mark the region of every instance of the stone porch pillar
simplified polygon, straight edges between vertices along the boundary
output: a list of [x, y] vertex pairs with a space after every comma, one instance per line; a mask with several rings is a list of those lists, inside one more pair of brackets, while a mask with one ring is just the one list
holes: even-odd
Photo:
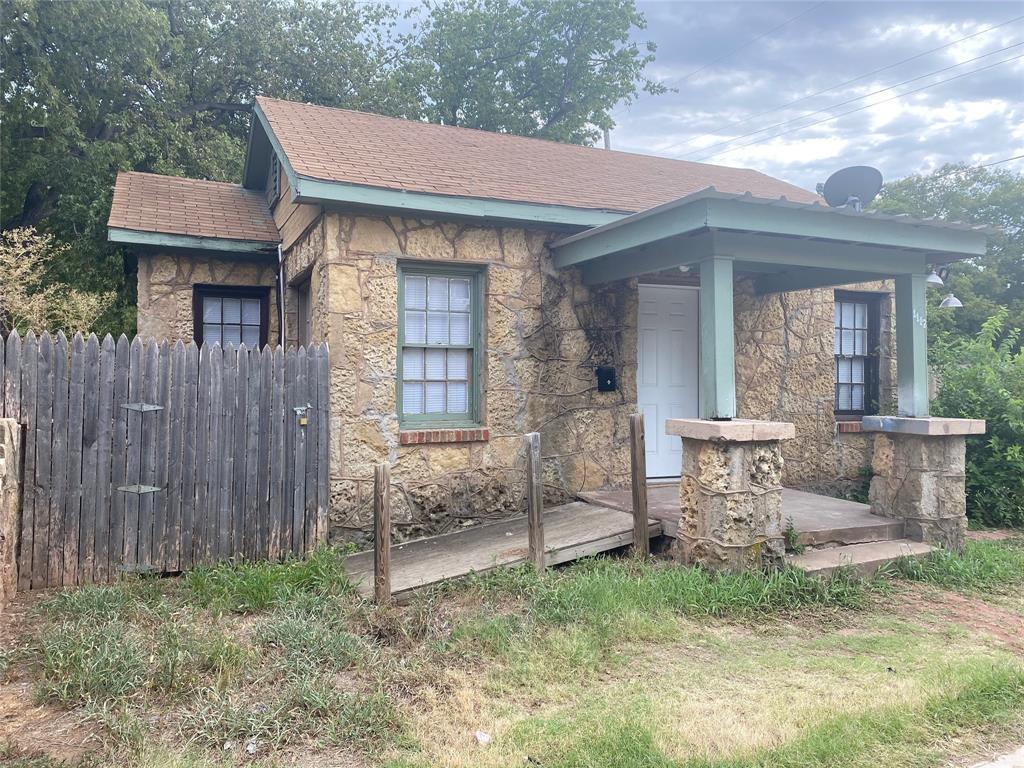
[[904, 520], [906, 538], [956, 550], [962, 549], [967, 525], [965, 481], [965, 437], [985, 433], [984, 420], [965, 419], [868, 416], [863, 419], [863, 431], [876, 432], [872, 464], [873, 476], [870, 483], [869, 498], [872, 514]]
[[795, 429], [792, 423], [744, 420], [714, 421], [698, 419], [671, 419], [666, 422], [666, 433], [682, 437], [683, 459], [680, 486], [681, 517], [678, 532], [683, 560], [689, 564], [698, 564], [714, 569], [741, 571], [781, 565], [785, 550], [782, 523], [782, 492], [781, 479], [783, 464], [780, 441], [795, 437]]

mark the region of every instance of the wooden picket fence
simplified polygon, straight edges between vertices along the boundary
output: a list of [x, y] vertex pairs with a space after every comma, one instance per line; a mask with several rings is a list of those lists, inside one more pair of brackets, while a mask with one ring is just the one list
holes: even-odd
[[19, 590], [115, 580], [122, 571], [176, 572], [228, 559], [273, 559], [306, 551], [325, 537], [328, 502], [329, 422], [328, 345], [301, 348], [227, 349], [190, 344], [104, 338], [28, 333], [23, 340], [16, 332], [0, 342], [1, 415], [16, 419], [24, 426], [20, 539], [18, 549]]

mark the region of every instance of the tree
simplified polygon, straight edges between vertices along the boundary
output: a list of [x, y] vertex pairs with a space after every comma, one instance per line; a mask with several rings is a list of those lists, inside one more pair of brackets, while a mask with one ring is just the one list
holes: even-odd
[[644, 49], [629, 40], [631, 31], [647, 25], [631, 0], [442, 0], [426, 4], [427, 12], [414, 45], [424, 71], [418, 78], [425, 100], [425, 113], [431, 121], [578, 143], [593, 143], [605, 128], [612, 128], [611, 108], [619, 102], [630, 103], [642, 90], [657, 95], [667, 88], [644, 77], [645, 66], [654, 59], [655, 44], [649, 42]]
[[[947, 220], [1000, 227], [1002, 231], [992, 237], [985, 258], [952, 264], [946, 289], [929, 291], [929, 335], [932, 342], [947, 333], [963, 338], [973, 338], [981, 331], [986, 321], [1004, 307], [1007, 311], [1006, 324], [1008, 328], [1024, 328], [1024, 175], [1004, 170], [976, 168], [961, 164], [945, 166], [928, 175], [914, 175], [887, 185], [872, 209], [892, 213], [903, 213], [922, 218], [936, 216]], [[950, 290], [963, 302], [963, 309], [941, 310], [937, 305]]]
[[[134, 280], [121, 248], [107, 243], [105, 225], [117, 170], [135, 170], [227, 181], [239, 181], [252, 103], [257, 94], [571, 141], [591, 141], [611, 122], [610, 111], [618, 101], [635, 97], [637, 89], [660, 90], [641, 75], [651, 56], [627, 40], [631, 29], [645, 24], [631, 0], [444, 0], [424, 6], [422, 24], [406, 35], [396, 33], [397, 10], [385, 5], [347, 0], [7, 0], [0, 4], [2, 19], [2, 120], [0, 124], [0, 224], [4, 228], [34, 226], [68, 246], [68, 252], [46, 272], [46, 280], [71, 283], [87, 291], [115, 290], [119, 298], [100, 321], [100, 330], [131, 332], [134, 326]], [[473, 44], [484, 46], [479, 56], [470, 55]]]
[[23, 333], [30, 329], [42, 330], [89, 331], [114, 298], [114, 293], [91, 293], [77, 290], [65, 284], [47, 280], [47, 271], [59, 263], [69, 250], [67, 246], [56, 246], [51, 235], [40, 235], [31, 228], [5, 230], [0, 235], [0, 334], [5, 336], [15, 329]]

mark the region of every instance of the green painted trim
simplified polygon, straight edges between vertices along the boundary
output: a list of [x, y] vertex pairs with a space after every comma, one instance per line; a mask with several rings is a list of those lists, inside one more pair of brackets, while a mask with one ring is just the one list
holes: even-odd
[[[410, 261], [400, 261], [397, 268], [398, 290], [398, 318], [396, 384], [396, 405], [400, 429], [435, 428], [474, 428], [482, 426], [481, 412], [482, 392], [482, 368], [484, 345], [482, 316], [484, 310], [486, 269]], [[455, 277], [466, 277], [472, 279], [473, 304], [471, 308], [470, 327], [473, 351], [468, 391], [469, 405], [469, 417], [453, 417], [449, 414], [426, 414], [404, 415], [402, 401], [403, 373], [403, 349], [405, 345], [404, 321], [402, 315], [404, 310], [405, 276], [416, 275]], [[444, 349], [457, 349], [466, 347], [447, 345]]]
[[810, 267], [880, 273], [890, 276], [897, 274], [924, 271], [929, 260], [926, 252], [848, 242], [840, 242], [788, 237], [775, 237], [770, 234], [728, 231], [714, 231], [714, 250], [716, 255], [729, 256], [739, 263], [777, 265], [781, 267]]
[[278, 243], [257, 241], [205, 237], [166, 233], [147, 232], [118, 228], [108, 228], [108, 240], [112, 242], [157, 247], [265, 254], [276, 249]]
[[727, 258], [713, 257], [700, 264], [700, 290], [699, 301], [701, 386], [700, 405], [701, 417], [707, 419], [730, 419], [736, 417], [733, 282], [733, 262]]
[[828, 208], [811, 209], [749, 202], [741, 199], [708, 199], [708, 226], [721, 229], [750, 230], [767, 234], [784, 235], [863, 243], [894, 248], [905, 248], [943, 253], [953, 252], [967, 256], [983, 256], [987, 248], [987, 237], [984, 232], [881, 219]]
[[[792, 271], [788, 270], [756, 278], [754, 282], [755, 291], [761, 295], [819, 288], [839, 286], [869, 281], [890, 279], [891, 275], [850, 270], [807, 268], [799, 268]], [[742, 265], [737, 267], [742, 272]]]
[[682, 266], [694, 265], [714, 255], [713, 238], [712, 233], [703, 233], [697, 235], [660, 242], [627, 254], [623, 253], [612, 255], [593, 261], [587, 261], [580, 264], [582, 279], [585, 285], [593, 285], [642, 275]]
[[904, 274], [896, 277], [896, 330], [898, 397], [898, 416], [924, 418], [929, 416], [929, 406], [927, 348], [926, 274]]
[[299, 176], [292, 186], [294, 202], [329, 202], [445, 217], [511, 221], [567, 227], [593, 227], [623, 218], [627, 213], [490, 199], [420, 193], [320, 180]]

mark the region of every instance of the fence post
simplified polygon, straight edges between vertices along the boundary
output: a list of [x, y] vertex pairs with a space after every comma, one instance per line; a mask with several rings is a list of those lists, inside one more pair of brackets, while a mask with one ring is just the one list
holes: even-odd
[[642, 414], [633, 414], [629, 416], [631, 459], [631, 476], [633, 523], [633, 553], [645, 559], [649, 553], [648, 518], [644, 419]]
[[543, 512], [543, 492], [540, 437], [539, 433], [530, 433], [524, 436], [527, 461], [526, 483], [527, 488], [529, 558], [538, 572], [545, 570], [545, 554], [542, 510]]
[[374, 554], [374, 599], [379, 604], [391, 600], [390, 557], [391, 540], [390, 519], [390, 470], [387, 462], [376, 465], [374, 472], [374, 491], [373, 500], [375, 541]]
[[15, 419], [11, 418], [0, 419], [0, 612], [4, 609], [10, 599], [14, 597], [18, 581], [18, 567], [16, 559], [20, 521], [19, 516], [21, 453], [21, 427]]

